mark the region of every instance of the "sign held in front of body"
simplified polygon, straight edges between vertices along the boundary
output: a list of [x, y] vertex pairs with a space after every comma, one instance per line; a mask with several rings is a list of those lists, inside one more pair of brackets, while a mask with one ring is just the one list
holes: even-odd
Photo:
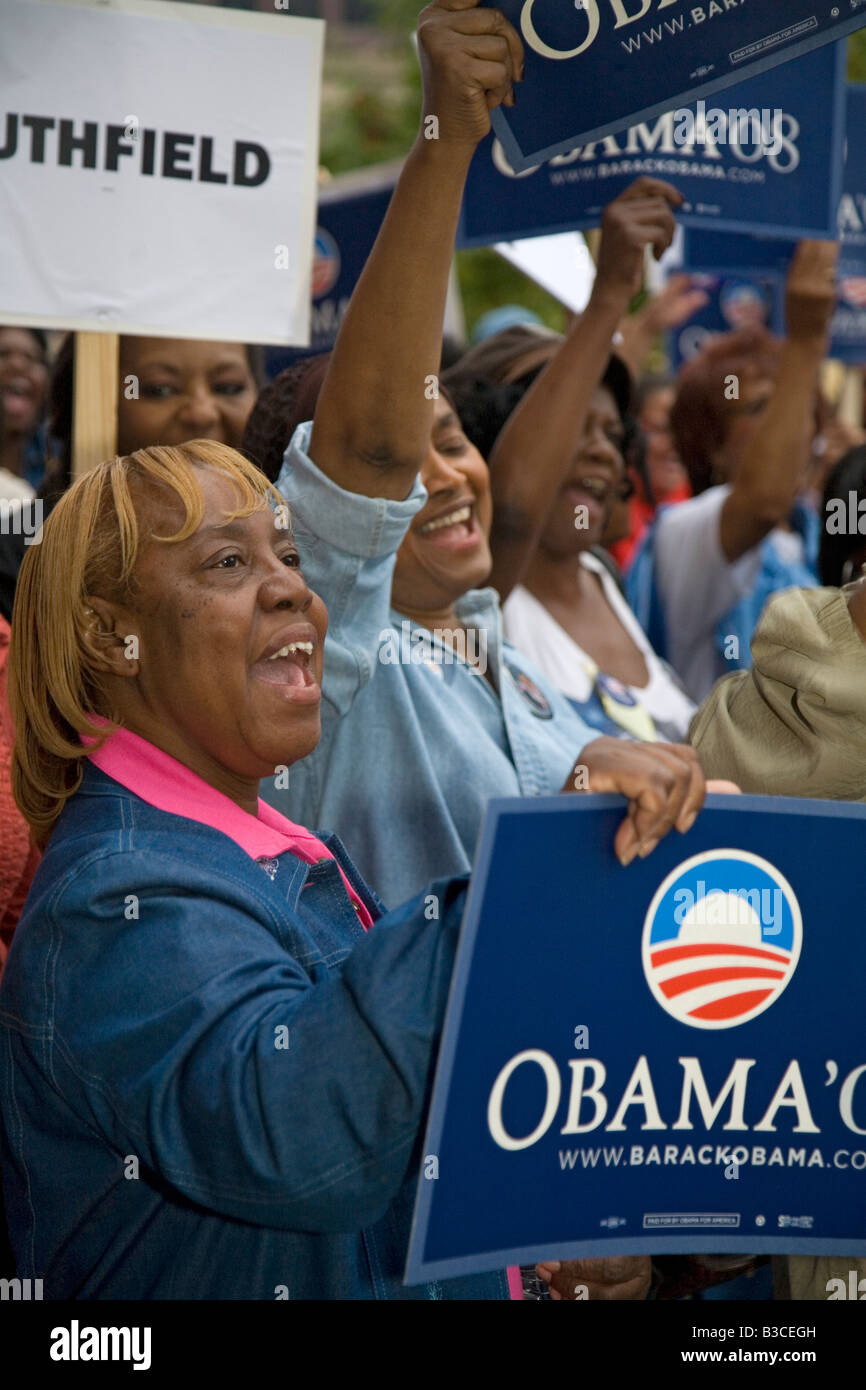
[[150, 0], [71, 1], [0, 0], [0, 217], [5, 232], [0, 269], [0, 320], [62, 328], [303, 345], [309, 341], [309, 290], [315, 217], [322, 23], [279, 15], [265, 16]]
[[672, 831], [649, 857], [622, 868], [612, 845], [626, 803], [609, 795], [490, 802], [465, 917], [438, 1069], [407, 1270], [408, 1283], [545, 1259], [671, 1253], [866, 1255], [866, 1061], [859, 982], [866, 967], [866, 941], [860, 931], [859, 850], [866, 814], [862, 805], [763, 797], [711, 797], [686, 837]]

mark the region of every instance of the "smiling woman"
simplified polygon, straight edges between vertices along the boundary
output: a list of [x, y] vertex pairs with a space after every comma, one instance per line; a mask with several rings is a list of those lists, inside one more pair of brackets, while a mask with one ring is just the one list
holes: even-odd
[[325, 607], [303, 579], [281, 496], [258, 470], [226, 446], [201, 439], [179, 448], [151, 448], [104, 463], [78, 481], [57, 504], [23, 563], [13, 626], [10, 697], [17, 733], [13, 777], [17, 801], [45, 851], [3, 974], [0, 1150], [11, 1239], [20, 1278], [39, 1277], [51, 1298], [506, 1298], [504, 1272], [408, 1289], [401, 1282], [422, 1127], [465, 897], [465, 881], [439, 879], [425, 896], [386, 916], [334, 836], [318, 837], [257, 800], [258, 779], [302, 759], [318, 742]]
[[105, 741], [104, 719], [137, 731], [250, 807], [257, 805], [256, 780], [281, 762], [308, 754], [317, 740], [321, 645], [326, 625], [324, 606], [303, 582], [280, 496], [256, 469], [226, 447], [201, 439], [186, 447], [149, 449], [101, 466], [81, 479], [51, 514], [41, 547], [33, 547], [19, 579], [21, 609], [37, 608], [39, 643], [13, 643], [11, 697], [18, 734], [13, 783], [24, 811], [43, 839], [80, 779], [81, 735]]
[[[124, 456], [151, 445], [180, 445], [192, 439], [207, 439], [238, 448], [263, 375], [263, 350], [255, 346], [228, 342], [123, 336], [119, 339], [117, 418], [117, 451]], [[69, 333], [58, 350], [51, 377], [49, 414], [53, 456], [50, 460], [42, 493], [52, 502], [70, 484], [72, 472], [72, 443], [75, 336]]]

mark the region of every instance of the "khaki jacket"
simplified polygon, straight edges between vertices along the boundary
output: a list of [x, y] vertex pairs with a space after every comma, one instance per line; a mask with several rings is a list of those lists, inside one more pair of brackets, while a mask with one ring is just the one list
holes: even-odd
[[866, 801], [866, 645], [850, 615], [845, 590], [821, 588], [785, 590], [768, 601], [752, 640], [753, 670], [735, 673], [719, 681], [692, 721], [689, 738], [698, 752], [706, 777], [732, 779], [747, 793], [859, 801]]
[[[866, 801], [866, 645], [850, 615], [845, 590], [820, 588], [785, 590], [768, 601], [752, 640], [753, 669], [723, 678], [697, 712], [690, 727], [690, 737], [708, 777], [734, 780], [745, 793]], [[831, 1279], [842, 1279], [846, 1290], [851, 1288], [850, 1271], [856, 1271], [858, 1281], [866, 1276], [866, 1258], [797, 1256], [775, 1261], [776, 1296], [796, 1300], [826, 1300], [832, 1291], [839, 1298], [839, 1285], [827, 1287]]]

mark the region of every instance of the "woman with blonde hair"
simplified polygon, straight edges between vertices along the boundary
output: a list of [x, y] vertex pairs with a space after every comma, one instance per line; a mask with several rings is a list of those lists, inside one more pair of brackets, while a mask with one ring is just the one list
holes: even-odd
[[[10, 1234], [20, 1277], [41, 1278], [49, 1298], [266, 1298], [419, 1298], [433, 1292], [401, 1285], [419, 1137], [456, 943], [465, 882], [434, 883], [440, 921], [431, 926], [423, 897], [376, 922], [382, 911], [334, 837], [322, 840], [257, 801], [260, 777], [307, 754], [318, 739], [325, 606], [304, 582], [282, 500], [259, 471], [226, 446], [198, 440], [189, 446], [148, 449], [105, 463], [78, 481], [58, 504], [22, 567], [13, 631], [9, 695], [17, 732], [13, 774], [17, 801], [46, 850], [10, 953], [2, 987], [2, 1165]], [[436, 1297], [507, 1298], [505, 1275], [491, 1274], [440, 1285]]]

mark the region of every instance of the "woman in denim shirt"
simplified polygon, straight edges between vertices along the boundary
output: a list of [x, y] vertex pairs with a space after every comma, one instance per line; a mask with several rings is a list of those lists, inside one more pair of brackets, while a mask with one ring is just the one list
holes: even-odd
[[0, 1088], [3, 1186], [18, 1276], [42, 1279], [48, 1298], [507, 1298], [504, 1273], [409, 1290], [401, 1285], [422, 1128], [466, 885], [445, 879], [429, 886], [440, 906], [438, 923], [427, 921], [422, 898], [385, 917], [335, 838], [320, 839], [257, 803], [258, 780], [277, 758], [301, 759], [317, 741], [325, 607], [303, 580], [293, 540], [264, 476], [226, 446], [198, 440], [193, 445], [145, 450], [87, 473], [60, 501], [22, 567], [13, 633], [9, 697], [17, 732], [13, 781], [18, 800], [45, 852], [9, 955], [0, 993]]
[[[521, 577], [561, 488], [564, 463], [578, 446], [586, 413], [609, 359], [612, 335], [627, 308], [649, 244], [659, 254], [673, 237], [676, 191], [657, 180], [641, 179], [607, 209], [599, 276], [581, 322], [532, 390], [549, 426], [543, 439], [528, 436], [522, 418], [510, 420], [494, 451], [492, 472], [467, 438], [437, 379], [448, 277], [464, 181], [477, 143], [489, 129], [488, 103], [481, 89], [451, 89], [423, 46], [424, 128], [406, 161], [380, 232], [341, 325], [311, 423], [298, 427], [277, 481], [291, 506], [296, 539], [308, 579], [326, 601], [329, 617], [320, 745], [289, 776], [277, 766], [261, 794], [275, 809], [307, 823], [337, 827], [361, 871], [387, 904], [403, 901], [436, 875], [468, 872], [489, 798], [581, 790], [620, 791], [632, 799], [638, 780], [645, 790], [616, 839], [622, 862], [649, 852], [670, 820], [668, 796], [701, 775], [695, 754], [676, 745], [628, 746], [592, 730], [568, 702], [502, 634], [501, 602]], [[421, 15], [421, 40], [442, 12], [432, 5]], [[454, 19], [458, 29], [478, 23], [478, 12], [464, 8]], [[262, 435], [254, 409], [246, 438]], [[424, 138], [435, 119], [436, 138]]]
[[[701, 772], [692, 750], [661, 744], [650, 747], [597, 736], [572, 707], [503, 636], [500, 599], [517, 583], [561, 485], [563, 465], [609, 358], [612, 335], [628, 305], [647, 245], [660, 252], [673, 236], [675, 191], [656, 180], [639, 180], [606, 219], [604, 268], [579, 327], [537, 384], [550, 427], [544, 441], [525, 439], [519, 421], [494, 455], [493, 494], [486, 464], [463, 434], [458, 416], [438, 388], [437, 376], [448, 275], [464, 180], [477, 143], [489, 130], [488, 100], [478, 85], [450, 82], [424, 42], [444, 12], [432, 5], [422, 14], [420, 27], [424, 96], [422, 131], [406, 162], [377, 240], [342, 323], [312, 423], [298, 428], [277, 482], [289, 502], [305, 574], [329, 607], [321, 738], [317, 751], [289, 770], [277, 765], [260, 792], [273, 807], [298, 820], [338, 828], [365, 877], [389, 905], [411, 897], [434, 876], [468, 871], [489, 798], [587, 789], [624, 792], [632, 805], [615, 843], [622, 862], [649, 853], [671, 824], [688, 831], [700, 798]], [[615, 1271], [621, 1295], [632, 1296], [642, 1281], [631, 1266]], [[466, 7], [452, 17], [457, 32], [479, 23], [479, 14]], [[507, 54], [509, 40], [499, 34], [492, 44]], [[606, 1277], [598, 1264], [585, 1277]]]

